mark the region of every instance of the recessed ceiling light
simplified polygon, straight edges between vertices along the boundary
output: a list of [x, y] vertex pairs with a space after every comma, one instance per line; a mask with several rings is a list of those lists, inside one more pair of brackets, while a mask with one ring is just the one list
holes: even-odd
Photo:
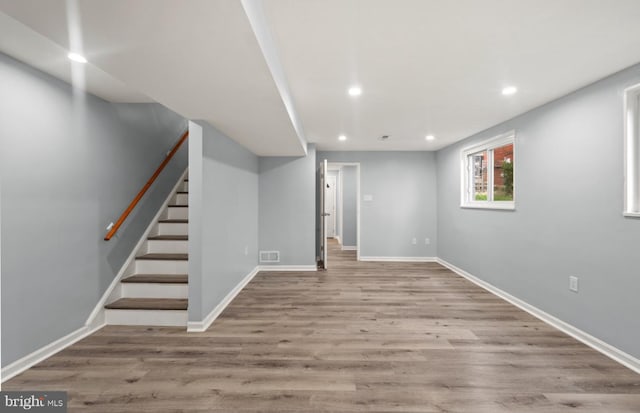
[[348, 138], [344, 135], [341, 135], [337, 138], [341, 141], [346, 141], [347, 139]]
[[70, 60], [81, 63], [87, 63], [87, 59], [83, 56], [77, 53], [71, 52], [67, 55]]
[[435, 136], [433, 135], [426, 135], [425, 138], [427, 141], [431, 141], [435, 140]]
[[351, 96], [358, 96], [362, 94], [362, 90], [361, 87], [357, 86], [353, 86], [348, 89], [348, 94]]
[[502, 94], [507, 96], [510, 95], [517, 93], [518, 89], [514, 86], [507, 86], [509, 87], [504, 87], [502, 90]]

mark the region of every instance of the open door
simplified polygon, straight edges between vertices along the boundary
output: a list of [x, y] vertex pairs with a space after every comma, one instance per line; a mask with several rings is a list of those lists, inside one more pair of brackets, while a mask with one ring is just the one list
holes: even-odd
[[319, 268], [328, 269], [327, 252], [327, 231], [326, 224], [327, 226], [326, 218], [329, 214], [326, 210], [325, 199], [327, 180], [327, 160], [325, 159], [319, 164], [319, 177], [320, 215], [320, 229], [319, 234], [320, 256], [320, 260], [318, 264]]

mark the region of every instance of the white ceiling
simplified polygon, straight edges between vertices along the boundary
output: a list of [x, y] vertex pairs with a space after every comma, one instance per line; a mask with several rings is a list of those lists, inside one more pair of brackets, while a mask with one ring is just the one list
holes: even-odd
[[[72, 44], [80, 43], [94, 70], [103, 73], [105, 80], [86, 85], [91, 92], [113, 101], [152, 98], [188, 118], [207, 120], [258, 155], [302, 155], [301, 137], [317, 144], [320, 150], [435, 150], [522, 113], [640, 61], [640, 0], [629, 0], [243, 0], [244, 5], [255, 5], [266, 27], [257, 28], [255, 14], [250, 22], [240, 0], [140, 0], [78, 1], [0, 0], [0, 10], [15, 20], [13, 30], [0, 19], [0, 50], [48, 72], [47, 65]], [[362, 86], [364, 92], [358, 99], [347, 96], [347, 88], [354, 83]], [[517, 95], [506, 97], [499, 93], [506, 84], [519, 87]], [[33, 34], [40, 43], [52, 42], [54, 49], [36, 44]], [[436, 141], [425, 142], [424, 135], [435, 134]], [[341, 133], [349, 138], [343, 143], [336, 139]], [[386, 142], [377, 139], [382, 135], [392, 136]], [[66, 7], [78, 3], [78, 12]], [[113, 81], [120, 87], [104, 86]], [[4, 41], [10, 33], [15, 41]]]
[[[145, 95], [190, 119], [202, 119], [208, 121], [229, 136], [259, 155], [301, 155], [305, 153], [267, 65], [240, 1], [214, 0], [111, 0], [99, 1], [31, 0], [0, 0], [0, 10], [66, 49], [71, 49], [70, 33], [78, 32], [84, 54], [91, 63]], [[77, 4], [78, 12], [68, 13], [67, 4]]]
[[[268, 0], [266, 19], [271, 22], [285, 72], [308, 139], [325, 150], [412, 150], [437, 149], [490, 127], [640, 61], [640, 0], [404, 0], [326, 0], [320, 1]], [[348, 85], [362, 84], [363, 94], [355, 100], [346, 94]], [[513, 84], [520, 92], [508, 98], [501, 95], [501, 88]], [[430, 144], [424, 140], [428, 133], [438, 138]], [[350, 139], [343, 143], [336, 139], [342, 132]], [[386, 142], [376, 139], [385, 134], [391, 137]]]
[[[5, 14], [0, 12], [0, 51], [32, 66], [48, 73], [67, 82], [72, 84], [72, 63], [66, 56], [68, 52], [65, 48], [33, 30], [16, 20]], [[93, 63], [87, 63], [83, 68], [83, 78], [77, 79], [75, 85], [109, 101], [118, 102], [153, 102], [149, 98], [98, 68]]]

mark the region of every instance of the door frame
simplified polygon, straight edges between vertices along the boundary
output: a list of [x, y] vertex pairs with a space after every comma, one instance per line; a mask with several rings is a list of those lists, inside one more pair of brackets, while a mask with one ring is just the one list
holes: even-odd
[[[340, 217], [343, 213], [342, 204], [344, 199], [343, 188], [343, 174], [342, 167], [347, 166], [356, 166], [356, 192], [357, 200], [356, 207], [357, 219], [356, 223], [357, 227], [356, 240], [356, 257], [357, 261], [360, 261], [361, 249], [361, 169], [360, 162], [327, 162], [328, 167], [337, 167], [340, 171], [339, 175], [340, 183], [339, 187], [340, 193], [340, 205], [337, 206], [341, 212]], [[340, 232], [342, 245], [344, 245], [344, 237], [342, 224], [343, 222], [343, 218], [341, 218], [340, 226], [341, 224]]]
[[326, 230], [326, 214], [325, 207], [326, 183], [328, 168], [328, 161], [325, 159], [320, 162], [318, 169], [319, 189], [320, 203], [319, 207], [320, 229], [319, 238], [320, 246], [320, 261], [324, 270], [328, 269], [328, 254]]

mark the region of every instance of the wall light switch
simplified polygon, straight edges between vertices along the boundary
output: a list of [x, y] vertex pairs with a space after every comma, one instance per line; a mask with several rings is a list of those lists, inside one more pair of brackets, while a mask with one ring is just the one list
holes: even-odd
[[373, 195], [369, 194], [365, 194], [363, 197], [363, 200], [366, 201], [373, 201]]
[[578, 277], [574, 276], [570, 276], [569, 279], [569, 289], [572, 291], [577, 293], [578, 291]]
[[425, 238], [425, 245], [430, 245], [430, 240], [429, 238]]
[[414, 238], [412, 238], [412, 244], [415, 245], [417, 244], [417, 240], [414, 236]]

